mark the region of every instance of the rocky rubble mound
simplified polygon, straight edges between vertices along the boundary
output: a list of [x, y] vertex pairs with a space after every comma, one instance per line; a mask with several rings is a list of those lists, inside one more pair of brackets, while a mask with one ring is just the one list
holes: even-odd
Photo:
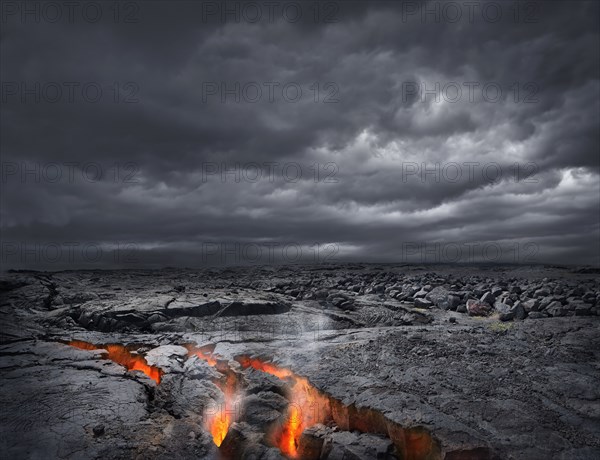
[[327, 274], [322, 278], [289, 279], [269, 284], [265, 289], [271, 292], [276, 292], [300, 300], [317, 300], [324, 304], [345, 309], [356, 309], [355, 303], [365, 296], [376, 296], [383, 301], [391, 299], [412, 304], [418, 308], [436, 308], [464, 313], [474, 316], [484, 316], [496, 314], [504, 321], [563, 316], [600, 316], [600, 286], [597, 279], [564, 279], [552, 278], [530, 279], [512, 276], [461, 275], [426, 271], [417, 275], [408, 273], [397, 273], [392, 270], [387, 272], [360, 271], [344, 276]]

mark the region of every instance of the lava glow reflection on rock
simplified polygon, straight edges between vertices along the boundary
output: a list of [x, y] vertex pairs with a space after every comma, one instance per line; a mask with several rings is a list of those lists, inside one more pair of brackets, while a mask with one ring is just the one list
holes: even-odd
[[207, 425], [213, 438], [214, 443], [219, 448], [226, 436], [228, 431], [231, 424], [231, 418], [228, 412], [224, 406], [214, 414], [207, 414]]
[[[385, 417], [381, 412], [368, 408], [345, 405], [340, 401], [321, 392], [305, 378], [295, 374], [290, 370], [254, 357], [239, 356], [234, 359], [242, 369], [252, 369], [269, 374], [285, 382], [285, 396], [288, 402], [286, 412], [282, 416], [282, 421], [267, 431], [263, 440], [266, 444], [277, 447], [288, 458], [305, 458], [307, 451], [313, 459], [312, 446], [301, 436], [305, 430], [318, 424], [329, 425], [333, 424], [342, 430], [381, 434], [390, 438], [399, 457], [408, 460], [418, 460], [440, 458], [441, 454], [439, 442], [433, 438], [429, 432], [420, 427], [405, 428]], [[222, 449], [229, 441], [238, 442], [234, 437], [228, 438], [231, 425], [238, 421], [245, 384], [244, 372], [231, 366], [232, 362], [221, 358], [214, 353], [214, 345], [199, 347], [186, 343], [188, 358], [196, 356], [219, 372], [213, 376], [213, 381], [223, 393], [223, 400], [205, 408], [204, 419], [207, 430], [211, 433], [214, 444]], [[117, 344], [96, 345], [85, 341], [73, 340], [66, 344], [85, 350], [105, 350], [107, 358], [131, 370], [141, 371], [159, 384], [164, 371], [148, 364], [142, 355], [135, 353], [135, 348]]]
[[[288, 369], [279, 367], [271, 363], [245, 357], [240, 357], [236, 359], [244, 369], [251, 368], [270, 374], [289, 383], [289, 405], [285, 420], [270, 436], [271, 443], [279, 448], [283, 454], [291, 458], [297, 458], [299, 441], [304, 429], [331, 419], [331, 410], [328, 399], [312, 386], [307, 379], [296, 375]], [[239, 377], [229, 366], [226, 361], [221, 360], [212, 353], [213, 349], [208, 347], [198, 348], [191, 345], [186, 345], [190, 356], [196, 356], [215, 368], [226, 378], [215, 382], [223, 392], [225, 402], [215, 411], [206, 411], [206, 425], [211, 434], [216, 445], [221, 446], [231, 424], [236, 421], [238, 403], [241, 393], [239, 386]]]
[[148, 365], [144, 357], [138, 354], [134, 353], [124, 345], [116, 344], [96, 345], [88, 342], [77, 340], [67, 342], [67, 344], [85, 350], [103, 350], [107, 351], [107, 358], [125, 367], [129, 370], [134, 370], [142, 372], [157, 383], [160, 383], [162, 372], [158, 367]]
[[236, 358], [243, 368], [252, 368], [272, 375], [278, 378], [289, 382], [289, 402], [287, 417], [279, 430], [272, 434], [272, 441], [285, 455], [291, 458], [297, 458], [300, 438], [304, 430], [319, 423], [325, 423], [333, 418], [329, 399], [320, 393], [306, 378], [298, 376], [288, 369], [282, 368], [270, 363], [264, 362], [258, 359], [245, 357]]
[[214, 347], [197, 347], [189, 345], [184, 345], [188, 350], [188, 356], [196, 356], [217, 369], [225, 378], [214, 382], [222, 391], [224, 398], [223, 402], [215, 407], [209, 407], [205, 412], [205, 420], [206, 426], [212, 436], [216, 446], [220, 447], [228, 432], [230, 425], [236, 421], [238, 412], [238, 404], [241, 394], [238, 376], [235, 373], [229, 366], [226, 361], [220, 359], [212, 353]]

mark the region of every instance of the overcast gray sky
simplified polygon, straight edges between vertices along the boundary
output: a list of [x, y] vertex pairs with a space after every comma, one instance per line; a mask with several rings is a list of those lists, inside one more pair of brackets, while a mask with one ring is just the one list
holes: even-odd
[[195, 266], [213, 263], [267, 263], [275, 259], [313, 261], [463, 262], [486, 261], [598, 264], [600, 260], [599, 11], [598, 2], [325, 2], [316, 7], [314, 2], [228, 2], [228, 9], [218, 2], [125, 2], [116, 10], [113, 2], [75, 2], [71, 10], [62, 4], [3, 2], [1, 37], [2, 266], [61, 268], [81, 266]]

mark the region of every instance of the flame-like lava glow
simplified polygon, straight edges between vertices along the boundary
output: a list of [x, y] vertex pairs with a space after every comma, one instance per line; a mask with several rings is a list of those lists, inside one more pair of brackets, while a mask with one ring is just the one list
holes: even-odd
[[225, 380], [216, 382], [223, 393], [224, 397], [223, 403], [218, 406], [215, 411], [209, 410], [205, 413], [206, 417], [206, 424], [212, 435], [214, 442], [219, 448], [228, 432], [230, 425], [236, 421], [237, 409], [240, 395], [237, 389], [237, 379], [235, 375], [232, 371], [227, 371]]
[[183, 345], [188, 351], [188, 356], [196, 356], [201, 359], [207, 362], [209, 365], [214, 367], [217, 366], [218, 360], [213, 354], [212, 351], [215, 347], [207, 347], [209, 346], [201, 347], [196, 347], [190, 344]]
[[229, 427], [231, 423], [231, 418], [224, 408], [216, 414], [207, 416], [207, 424], [211, 433], [214, 443], [219, 448], [227, 434]]
[[292, 404], [288, 411], [288, 418], [287, 422], [284, 426], [280, 436], [279, 447], [282, 452], [292, 457], [296, 457], [299, 438], [303, 431], [302, 424], [302, 417], [300, 409]]
[[207, 408], [205, 415], [205, 422], [216, 446], [220, 447], [227, 434], [230, 425], [236, 421], [237, 409], [237, 405], [240, 395], [238, 389], [238, 380], [235, 374], [226, 363], [219, 360], [212, 352], [212, 348], [204, 347], [198, 348], [192, 345], [184, 345], [188, 350], [188, 356], [196, 356], [215, 368], [225, 376], [225, 379], [216, 381], [215, 384], [220, 388], [224, 396], [223, 404], [219, 404], [217, 408], [213, 407]]
[[[274, 376], [286, 382], [288, 405], [286, 417], [281, 425], [274, 427], [265, 440], [271, 445], [277, 446], [287, 458], [298, 458], [302, 456], [304, 447], [299, 445], [303, 431], [319, 423], [326, 424], [332, 421], [343, 430], [355, 430], [365, 433], [379, 433], [388, 435], [393, 442], [401, 458], [408, 460], [420, 460], [426, 458], [436, 458], [441, 455], [440, 446], [425, 429], [418, 428], [407, 430], [389, 420], [380, 412], [365, 408], [357, 408], [353, 405], [345, 406], [339, 401], [329, 397], [317, 390], [306, 378], [298, 376], [290, 370], [262, 360], [239, 355], [235, 360], [245, 369], [252, 368]], [[218, 405], [206, 408], [204, 416], [207, 429], [211, 434], [217, 447], [221, 446], [227, 435], [230, 427], [236, 421], [239, 414], [239, 405], [242, 395], [242, 375], [230, 367], [228, 361], [220, 358], [213, 353], [215, 347], [211, 345], [202, 347], [187, 344], [188, 357], [196, 356], [216, 369], [223, 376], [213, 381], [223, 393], [223, 401]], [[108, 358], [130, 370], [139, 370], [159, 384], [163, 373], [160, 368], [148, 365], [143, 356], [132, 352], [132, 348], [117, 344], [97, 345], [83, 341], [75, 340], [66, 343], [72, 346], [87, 350], [106, 350]]]
[[160, 383], [162, 372], [158, 367], [150, 366], [146, 361], [143, 356], [133, 353], [126, 347], [118, 344], [97, 345], [84, 341], [75, 340], [68, 342], [68, 345], [85, 350], [97, 350], [101, 349], [107, 351], [107, 358], [125, 367], [129, 370], [141, 371], [156, 382], [157, 384]]
[[323, 395], [305, 378], [296, 375], [288, 369], [279, 367], [271, 363], [267, 363], [260, 360], [241, 356], [237, 361], [245, 368], [253, 368], [290, 382], [289, 404], [286, 418], [281, 429], [274, 434], [274, 442], [285, 455], [291, 458], [297, 458], [300, 438], [304, 430], [318, 423], [324, 423], [331, 419], [331, 408], [328, 399]]

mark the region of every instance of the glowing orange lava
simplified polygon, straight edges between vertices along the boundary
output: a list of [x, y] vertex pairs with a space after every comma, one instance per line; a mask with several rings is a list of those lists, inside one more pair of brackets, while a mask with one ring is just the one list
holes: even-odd
[[264, 362], [258, 359], [252, 359], [243, 356], [238, 358], [238, 362], [245, 368], [251, 367], [255, 369], [275, 376], [283, 380], [289, 377], [293, 377], [295, 375], [290, 370], [273, 365], [272, 363]]
[[246, 357], [239, 357], [238, 362], [245, 368], [253, 368], [265, 372], [283, 380], [290, 380], [290, 387], [289, 404], [286, 418], [281, 429], [274, 434], [274, 442], [283, 454], [291, 458], [297, 458], [300, 438], [304, 430], [318, 423], [324, 423], [331, 418], [331, 409], [328, 398], [323, 395], [305, 378], [296, 375], [288, 369], [279, 367], [273, 364]]
[[217, 447], [220, 447], [228, 431], [231, 422], [231, 418], [225, 410], [223, 410], [213, 416], [209, 416], [207, 420], [207, 424], [211, 433], [214, 442]]
[[203, 347], [197, 347], [193, 345], [189, 344], [185, 344], [184, 346], [188, 351], [188, 356], [196, 356], [201, 359], [207, 362], [211, 366], [215, 367], [217, 365], [218, 359], [213, 355], [213, 351], [214, 347], [207, 346]]
[[[276, 427], [269, 433], [266, 440], [270, 445], [278, 447], [282, 453], [289, 458], [299, 458], [304, 454], [299, 445], [300, 439], [304, 430], [320, 423], [326, 424], [333, 422], [343, 430], [355, 430], [365, 433], [378, 433], [388, 435], [393, 442], [401, 458], [408, 460], [418, 460], [426, 458], [437, 458], [441, 456], [440, 444], [425, 429], [418, 427], [406, 430], [399, 425], [389, 420], [380, 412], [365, 408], [358, 408], [353, 405], [345, 406], [341, 402], [322, 393], [310, 383], [308, 379], [295, 374], [290, 370], [259, 359], [243, 356], [235, 358], [244, 369], [252, 368], [274, 376], [286, 382], [286, 396], [289, 402], [285, 419], [282, 424]], [[239, 413], [238, 406], [242, 393], [242, 381], [241, 374], [232, 369], [227, 361], [214, 354], [214, 345], [199, 347], [187, 343], [188, 357], [196, 356], [215, 368], [221, 375], [214, 382], [223, 393], [223, 401], [216, 407], [207, 407], [204, 414], [205, 424], [216, 446], [220, 447], [227, 436], [229, 428], [237, 420]], [[117, 344], [96, 345], [83, 341], [75, 340], [66, 343], [72, 346], [86, 350], [106, 350], [109, 359], [131, 370], [141, 371], [159, 384], [163, 371], [159, 368], [148, 364], [143, 356], [132, 352], [132, 348]]]
[[143, 356], [133, 353], [123, 345], [115, 344], [97, 345], [83, 341], [75, 340], [66, 343], [74, 347], [86, 350], [97, 350], [102, 349], [107, 351], [107, 358], [125, 367], [129, 370], [134, 370], [142, 372], [152, 379], [158, 384], [161, 378], [162, 370], [157, 367], [148, 365]]
[[229, 426], [236, 421], [236, 416], [238, 412], [236, 408], [239, 397], [238, 386], [238, 380], [235, 374], [224, 361], [220, 361], [218, 357], [214, 355], [212, 347], [197, 347], [188, 344], [184, 346], [188, 349], [188, 356], [196, 356], [215, 368], [226, 377], [225, 379], [214, 382], [221, 390], [224, 396], [224, 401], [213, 413], [213, 408], [207, 408], [205, 415], [206, 418], [205, 423], [212, 436], [216, 446], [220, 447], [228, 432]]

